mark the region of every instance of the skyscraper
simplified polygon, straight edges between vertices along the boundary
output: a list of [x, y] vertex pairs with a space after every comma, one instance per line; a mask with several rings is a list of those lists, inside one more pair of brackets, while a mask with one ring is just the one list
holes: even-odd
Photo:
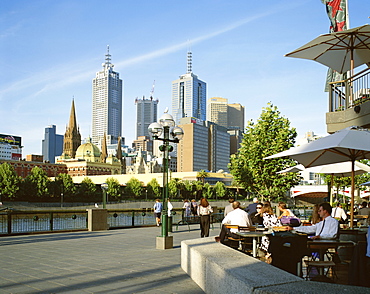
[[63, 151], [63, 144], [64, 136], [62, 135], [56, 134], [56, 127], [55, 125], [51, 125], [45, 128], [44, 138], [42, 141], [42, 152], [43, 158], [45, 161], [49, 161], [51, 163], [55, 163], [55, 157], [61, 155]]
[[206, 83], [199, 79], [197, 75], [193, 74], [192, 69], [192, 53], [188, 51], [188, 62], [187, 73], [180, 76], [180, 78], [172, 82], [172, 114], [177, 125], [182, 117], [194, 117], [206, 121]]
[[228, 126], [228, 99], [226, 98], [217, 97], [213, 97], [209, 99], [208, 98], [207, 109], [207, 121], [209, 121], [215, 123], [219, 125], [227, 128]]
[[137, 122], [136, 127], [137, 125], [136, 134], [136, 138], [143, 136], [149, 137], [149, 135], [148, 128], [150, 124], [157, 121], [157, 110], [158, 100], [153, 100], [152, 96], [150, 99], [145, 99], [145, 97], [141, 98], [143, 99], [136, 99], [135, 102], [137, 110]]
[[111, 62], [111, 56], [109, 53], [109, 45], [105, 57], [105, 63], [102, 64], [103, 70], [96, 73], [96, 77], [93, 79], [92, 110], [92, 144], [100, 145], [105, 132], [107, 136], [107, 144], [117, 144], [118, 140], [118, 137], [122, 135], [122, 81], [119, 77], [119, 73], [112, 70], [114, 66]]

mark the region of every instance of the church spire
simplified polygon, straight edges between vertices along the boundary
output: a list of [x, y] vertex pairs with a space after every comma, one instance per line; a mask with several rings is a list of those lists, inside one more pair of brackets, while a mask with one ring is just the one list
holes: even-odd
[[81, 145], [81, 136], [77, 125], [77, 121], [75, 112], [75, 108], [74, 99], [73, 99], [70, 113], [69, 122], [65, 132], [64, 139], [63, 154], [65, 158], [75, 158], [75, 156], [77, 148]]
[[107, 145], [106, 138], [106, 134], [104, 131], [104, 136], [102, 140], [102, 146], [101, 157], [101, 161], [102, 163], [106, 163], [107, 153]]

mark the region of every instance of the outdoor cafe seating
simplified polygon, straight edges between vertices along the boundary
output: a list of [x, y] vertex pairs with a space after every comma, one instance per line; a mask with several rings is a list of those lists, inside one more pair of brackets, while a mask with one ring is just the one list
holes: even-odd
[[[285, 226], [275, 227], [271, 229], [254, 227], [244, 227], [232, 225], [224, 225], [228, 229], [232, 228], [237, 230], [233, 237], [228, 237], [228, 241], [233, 242], [233, 248], [240, 250], [259, 259], [258, 249], [262, 236], [268, 236], [270, 241], [269, 251], [272, 258], [272, 265], [291, 273], [304, 278], [310, 280], [316, 277], [322, 277], [329, 278], [334, 281], [338, 280], [337, 267], [341, 265], [347, 264], [347, 268], [352, 262], [352, 253], [357, 245], [357, 239], [347, 240], [348, 234], [359, 236], [363, 239], [363, 235], [359, 229], [355, 229], [339, 230], [343, 233], [343, 238], [332, 240], [310, 240], [306, 234], [287, 232]], [[341, 256], [341, 250], [350, 250], [350, 256]]]

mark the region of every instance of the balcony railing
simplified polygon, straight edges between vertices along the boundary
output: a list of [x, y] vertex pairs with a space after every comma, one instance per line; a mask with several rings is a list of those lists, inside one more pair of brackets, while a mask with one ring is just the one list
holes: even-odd
[[347, 79], [340, 81], [330, 83], [329, 100], [329, 112], [341, 111], [356, 107], [358, 105], [370, 100], [370, 67], [364, 70]]

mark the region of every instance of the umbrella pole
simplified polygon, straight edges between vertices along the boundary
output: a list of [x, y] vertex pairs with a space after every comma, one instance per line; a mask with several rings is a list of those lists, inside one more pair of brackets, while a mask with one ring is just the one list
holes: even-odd
[[352, 160], [351, 165], [352, 165], [351, 176], [351, 201], [350, 218], [350, 228], [353, 229], [354, 223], [354, 190], [355, 186], [354, 181], [355, 174], [354, 167], [355, 163], [354, 160]]
[[329, 191], [329, 195], [330, 205], [333, 206], [333, 195], [332, 191], [334, 179], [332, 178], [334, 178], [334, 174], [332, 172], [331, 176], [331, 180], [330, 187], [328, 187]]

